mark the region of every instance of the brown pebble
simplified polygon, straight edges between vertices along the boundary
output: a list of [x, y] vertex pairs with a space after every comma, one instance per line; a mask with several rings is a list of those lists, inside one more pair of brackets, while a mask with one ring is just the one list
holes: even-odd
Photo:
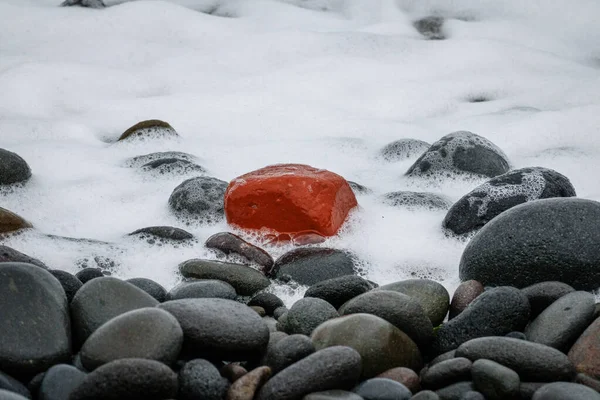
[[260, 317], [264, 317], [266, 316], [266, 312], [263, 307], [257, 306], [248, 306], [258, 314], [259, 314]]
[[220, 372], [221, 376], [225, 377], [227, 379], [232, 383], [236, 381], [243, 376], [249, 372], [237, 363], [229, 363], [221, 368]]
[[239, 255], [252, 262], [262, 266], [262, 272], [265, 272], [272, 268], [274, 261], [272, 257], [264, 250], [244, 240], [238, 236], [228, 232], [220, 232], [209, 237], [205, 243], [205, 247], [218, 250], [228, 255], [233, 253]]
[[454, 293], [450, 306], [449, 311], [449, 319], [453, 318], [460, 314], [470, 303], [482, 293], [484, 292], [484, 286], [479, 282], [475, 280], [469, 280], [460, 284]]
[[402, 367], [396, 367], [384, 372], [376, 377], [381, 378], [387, 378], [395, 381], [402, 384], [408, 388], [413, 394], [420, 390], [420, 381], [419, 377], [416, 372], [408, 368]]
[[263, 366], [255, 369], [249, 372], [234, 382], [230, 387], [227, 393], [226, 400], [252, 400], [257, 392], [262, 386], [271, 376], [271, 367]]
[[171, 125], [166, 122], [159, 120], [146, 120], [138, 123], [134, 125], [129, 128], [119, 137], [118, 142], [129, 138], [140, 137], [147, 131], [151, 132], [152, 131], [162, 130], [163, 132], [169, 136], [178, 136], [178, 135]]
[[0, 207], [0, 234], [4, 233], [13, 232], [22, 229], [30, 228], [33, 226], [24, 219], [18, 215], [4, 208]]
[[577, 340], [568, 353], [569, 358], [575, 367], [577, 371], [585, 374], [595, 379], [600, 379], [600, 318], [597, 318], [583, 333]]

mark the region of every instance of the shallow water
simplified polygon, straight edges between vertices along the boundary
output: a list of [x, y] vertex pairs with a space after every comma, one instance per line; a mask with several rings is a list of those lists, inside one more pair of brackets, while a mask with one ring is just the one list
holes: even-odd
[[[113, 274], [125, 278], [145, 276], [170, 287], [177, 283], [176, 264], [192, 257], [215, 257], [201, 245], [211, 234], [229, 229], [224, 222], [213, 226], [185, 225], [169, 213], [167, 197], [186, 176], [153, 176], [123, 165], [128, 158], [156, 151], [183, 151], [196, 155], [210, 176], [228, 181], [244, 173], [274, 163], [304, 163], [336, 172], [373, 190], [372, 194], [358, 196], [359, 205], [340, 234], [322, 245], [352, 250], [362, 262], [367, 278], [382, 284], [411, 277], [428, 277], [441, 281], [451, 292], [458, 283], [458, 265], [465, 242], [445, 237], [440, 228], [444, 211], [408, 211], [384, 205], [379, 195], [398, 190], [424, 190], [444, 194], [454, 202], [483, 180], [416, 181], [402, 176], [415, 159], [388, 164], [376, 155], [382, 146], [399, 138], [417, 138], [431, 143], [454, 130], [469, 130], [488, 138], [505, 152], [514, 168], [540, 166], [554, 169], [570, 178], [580, 197], [600, 200], [600, 183], [597, 177], [600, 149], [600, 29], [596, 20], [600, 10], [598, 1], [522, 1], [260, 0], [135, 1], [99, 10], [58, 7], [55, 0], [0, 0], [0, 147], [19, 153], [30, 164], [34, 176], [23, 188], [0, 189], [0, 205], [25, 217], [38, 229], [2, 242], [60, 269], [75, 272], [84, 258], [109, 257], [117, 262]], [[154, 246], [125, 237], [127, 233], [153, 224], [183, 227], [198, 237], [198, 243], [188, 246]], [[180, 139], [125, 143], [113, 143], [128, 127], [143, 119], [165, 119], [180, 133]], [[443, 27], [446, 40], [425, 40], [412, 25], [413, 20], [433, 14], [447, 18]], [[289, 302], [302, 295], [303, 288], [296, 290], [275, 288]], [[103, 241], [111, 244], [48, 238], [45, 234]], [[290, 249], [267, 247], [274, 257]]]

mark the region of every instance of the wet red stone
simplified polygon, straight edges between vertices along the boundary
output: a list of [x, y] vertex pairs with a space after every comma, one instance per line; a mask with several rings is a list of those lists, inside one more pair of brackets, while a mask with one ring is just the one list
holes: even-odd
[[335, 235], [343, 224], [350, 210], [358, 205], [351, 188], [344, 178], [332, 172], [300, 164], [280, 164], [263, 168], [238, 177], [230, 183], [225, 194], [225, 214], [229, 223], [248, 230], [263, 230], [268, 235], [272, 235], [283, 241], [290, 240], [303, 243], [307, 240], [312, 243], [315, 238]]

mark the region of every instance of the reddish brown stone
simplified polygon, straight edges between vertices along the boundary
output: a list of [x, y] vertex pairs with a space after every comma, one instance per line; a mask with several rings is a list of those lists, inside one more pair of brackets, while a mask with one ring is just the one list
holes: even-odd
[[33, 226], [24, 219], [18, 215], [4, 208], [0, 207], [0, 234], [4, 233], [13, 232], [22, 229], [30, 228]]
[[247, 370], [241, 366], [237, 363], [229, 363], [221, 368], [220, 373], [224, 378], [228, 379], [232, 383], [236, 381], [247, 373]]
[[344, 178], [334, 173], [300, 164], [280, 164], [263, 168], [238, 177], [230, 183], [225, 194], [225, 214], [229, 223], [250, 230], [262, 230], [266, 234], [285, 234], [292, 238], [313, 234], [324, 236], [334, 236], [342, 225], [351, 209], [357, 206], [357, 201], [351, 188]]
[[420, 390], [420, 380], [418, 375], [411, 369], [403, 367], [397, 367], [384, 372], [376, 377], [381, 378], [387, 378], [395, 381], [402, 384], [408, 388], [413, 394]]
[[469, 280], [460, 284], [457, 288], [453, 295], [450, 306], [449, 311], [449, 319], [453, 318], [460, 314], [470, 303], [482, 293], [484, 292], [484, 286], [479, 282], [475, 280]]
[[262, 386], [271, 376], [271, 368], [266, 366], [261, 366], [249, 372], [234, 382], [230, 387], [227, 393], [226, 400], [253, 400], [254, 396]]
[[595, 379], [600, 379], [600, 318], [597, 318], [582, 334], [569, 351], [568, 356], [571, 361], [575, 366], [577, 371], [585, 374]]

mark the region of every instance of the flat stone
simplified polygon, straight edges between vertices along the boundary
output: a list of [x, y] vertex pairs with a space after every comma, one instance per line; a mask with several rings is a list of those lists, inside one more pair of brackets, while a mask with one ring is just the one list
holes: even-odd
[[23, 218], [16, 214], [4, 208], [0, 207], [0, 234], [8, 233], [17, 231], [23, 229], [28, 229], [33, 227], [30, 223]]
[[176, 158], [165, 158], [163, 159], [155, 160], [143, 165], [141, 169], [146, 172], [152, 173], [156, 176], [165, 175], [192, 175], [204, 174], [207, 172], [205, 168], [193, 162]]
[[596, 318], [594, 322], [588, 326], [585, 330], [579, 337], [568, 353], [569, 358], [575, 366], [578, 372], [584, 373], [595, 379], [600, 379], [600, 318]]
[[63, 364], [53, 365], [45, 374], [39, 389], [38, 398], [40, 400], [63, 400], [68, 399], [71, 394], [83, 381], [87, 374], [70, 365]]
[[531, 319], [533, 319], [539, 315], [542, 311], [561, 297], [574, 291], [573, 287], [565, 283], [554, 281], [545, 281], [547, 282], [542, 282], [531, 285], [522, 289], [522, 291], [527, 297], [530, 303], [531, 309]]
[[128, 159], [125, 163], [126, 166], [134, 168], [138, 168], [148, 164], [154, 161], [173, 159], [194, 162], [198, 160], [196, 156], [186, 153], [174, 151], [170, 151], [166, 152], [156, 152], [138, 156]]
[[167, 298], [169, 300], [175, 300], [189, 298], [220, 298], [234, 300], [237, 295], [235, 289], [228, 283], [223, 281], [210, 279], [208, 280], [199, 280], [180, 283], [169, 291]]
[[532, 400], [600, 400], [600, 393], [586, 386], [569, 382], [555, 382], [543, 386], [534, 393]]
[[440, 400], [461, 400], [464, 395], [475, 390], [472, 381], [463, 381], [445, 387], [436, 391], [436, 394], [439, 396]]
[[340, 316], [333, 306], [324, 300], [316, 298], [304, 298], [297, 301], [291, 308], [288, 313], [284, 331], [289, 334], [302, 334], [309, 337], [316, 327], [326, 321]]
[[467, 306], [481, 294], [484, 292], [484, 286], [479, 282], [474, 280], [470, 280], [461, 283], [454, 292], [450, 305], [449, 312], [449, 319], [452, 319], [462, 312]]
[[215, 279], [229, 283], [236, 290], [237, 294], [245, 296], [251, 296], [257, 292], [268, 287], [271, 283], [269, 279], [261, 272], [248, 266], [241, 264], [228, 263], [219, 261], [196, 259], [192, 259], [184, 262], [179, 265], [179, 271], [185, 278], [206, 279]]
[[347, 275], [356, 275], [356, 270], [354, 262], [351, 255], [344, 251], [327, 248], [299, 248], [286, 253], [276, 260], [273, 268], [269, 275], [273, 277], [281, 278], [287, 276], [302, 285], [313, 285], [322, 281]]
[[439, 400], [440, 398], [435, 392], [428, 390], [423, 390], [416, 394], [410, 399], [413, 400]]
[[336, 309], [340, 307], [346, 302], [372, 289], [372, 287], [370, 283], [361, 277], [353, 275], [347, 275], [322, 281], [310, 286], [303, 297], [311, 297], [323, 299], [333, 305]]
[[494, 400], [503, 400], [517, 397], [519, 395], [520, 379], [516, 372], [494, 361], [483, 359], [479, 359], [473, 363], [471, 370], [472, 378], [475, 388], [485, 396], [485, 399]]
[[513, 370], [518, 374], [522, 381], [541, 382], [557, 381], [561, 380], [570, 381], [575, 377], [575, 368], [567, 356], [558, 350], [541, 344], [505, 337], [484, 337], [471, 340], [461, 345], [456, 351], [456, 357], [464, 357], [474, 361], [481, 359], [489, 359], [505, 366]]
[[208, 248], [218, 250], [227, 255], [232, 254], [236, 254], [255, 264], [262, 266], [264, 271], [268, 271], [273, 267], [274, 261], [272, 257], [264, 250], [244, 240], [238, 236], [228, 232], [222, 232], [213, 235], [206, 240], [205, 245]]
[[353, 392], [361, 396], [365, 400], [409, 400], [412, 396], [412, 394], [408, 388], [402, 384], [387, 378], [372, 378], [363, 382], [353, 389]]

